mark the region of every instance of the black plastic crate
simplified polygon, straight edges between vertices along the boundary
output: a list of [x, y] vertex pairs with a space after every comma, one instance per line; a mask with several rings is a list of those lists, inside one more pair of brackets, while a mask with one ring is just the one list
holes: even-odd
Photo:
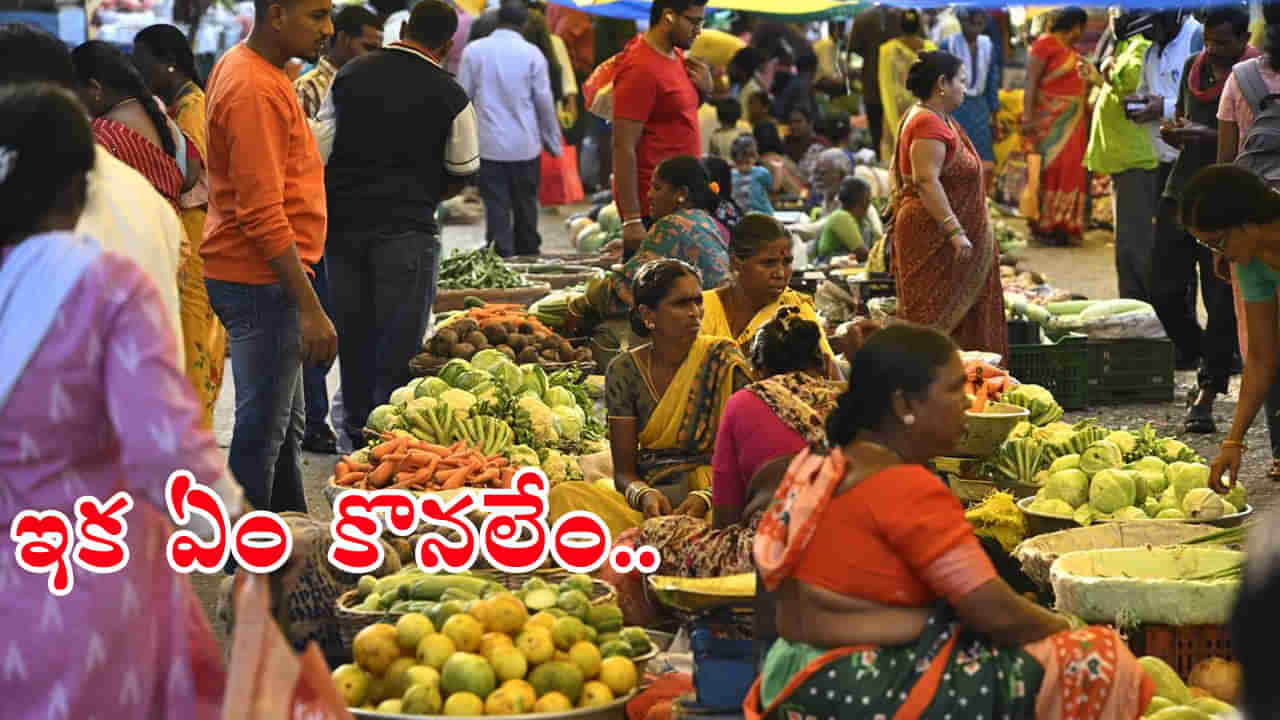
[[1170, 340], [1108, 340], [1088, 342], [1088, 398], [1092, 404], [1117, 404], [1129, 402], [1169, 402], [1175, 398], [1175, 347]]
[[1066, 410], [1079, 410], [1088, 406], [1088, 374], [1089, 348], [1083, 336], [1069, 336], [1054, 344], [1011, 345], [1008, 366], [1009, 373], [1021, 383], [1040, 385], [1050, 391], [1058, 403]]
[[1040, 326], [1036, 323], [1025, 319], [1010, 319], [1008, 323], [1009, 345], [1032, 345], [1041, 343]]

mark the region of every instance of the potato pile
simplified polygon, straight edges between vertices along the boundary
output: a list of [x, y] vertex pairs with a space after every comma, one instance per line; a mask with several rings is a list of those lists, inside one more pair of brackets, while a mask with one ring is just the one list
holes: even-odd
[[496, 349], [515, 362], [547, 364], [592, 361], [589, 348], [574, 348], [569, 341], [548, 328], [536, 318], [517, 306], [488, 304], [468, 311], [445, 322], [425, 345], [424, 353], [415, 358], [416, 362], [426, 367], [442, 365], [451, 359], [471, 359], [476, 353], [489, 348]]

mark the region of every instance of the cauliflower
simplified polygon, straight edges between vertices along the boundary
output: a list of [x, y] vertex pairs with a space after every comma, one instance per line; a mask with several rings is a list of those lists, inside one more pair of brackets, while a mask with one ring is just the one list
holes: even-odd
[[546, 459], [542, 461], [541, 466], [552, 487], [566, 481], [583, 480], [581, 471], [573, 457], [561, 453], [555, 450], [550, 450], [547, 454]]
[[518, 408], [528, 414], [536, 442], [540, 445], [553, 445], [559, 442], [559, 436], [555, 424], [555, 417], [549, 407], [531, 395], [523, 395], [518, 402]]
[[438, 403], [436, 398], [425, 396], [413, 399], [408, 403], [407, 408], [412, 409], [420, 413], [428, 411], [434, 408]]
[[585, 423], [585, 417], [581, 409], [575, 405], [571, 407], [565, 406], [556, 406], [551, 409], [553, 416], [556, 430], [562, 439], [572, 442], [577, 442], [581, 440], [583, 427]]
[[454, 411], [456, 417], [460, 420], [466, 419], [472, 406], [476, 404], [477, 398], [468, 391], [452, 388], [438, 395], [438, 401], [447, 405]]

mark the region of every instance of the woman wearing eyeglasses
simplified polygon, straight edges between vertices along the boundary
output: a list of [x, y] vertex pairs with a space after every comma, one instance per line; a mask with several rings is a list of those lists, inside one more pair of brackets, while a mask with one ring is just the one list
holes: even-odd
[[[1257, 174], [1233, 165], [1219, 164], [1210, 166], [1196, 174], [1184, 189], [1180, 213], [1181, 222], [1199, 242], [1234, 263], [1236, 278], [1244, 303], [1244, 320], [1250, 340], [1247, 347], [1240, 396], [1230, 430], [1211, 465], [1210, 486], [1220, 493], [1229, 489], [1221, 477], [1227, 473], [1232, 484], [1238, 477], [1245, 435], [1276, 383], [1277, 370], [1280, 366], [1280, 304], [1277, 300], [1277, 291], [1280, 287], [1280, 193], [1274, 192]], [[1280, 418], [1268, 418], [1271, 423], [1280, 422]]]

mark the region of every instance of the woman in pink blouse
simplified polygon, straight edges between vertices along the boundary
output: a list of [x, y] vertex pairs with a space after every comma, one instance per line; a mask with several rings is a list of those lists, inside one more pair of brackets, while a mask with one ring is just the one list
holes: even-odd
[[819, 344], [821, 335], [817, 324], [802, 318], [795, 307], [784, 307], [759, 330], [752, 344], [752, 363], [763, 378], [733, 394], [727, 402], [717, 435], [713, 461], [713, 525], [699, 518], [675, 515], [650, 519], [640, 528], [639, 543], [655, 546], [661, 554], [660, 574], [701, 577], [753, 572], [752, 550], [755, 528], [775, 488], [753, 486], [755, 472], [770, 459], [799, 452], [807, 446], [825, 444], [825, 419], [844, 389], [844, 383], [826, 379], [826, 360]]
[[[6, 717], [218, 718], [224, 672], [220, 652], [188, 578], [170, 569], [164, 549], [169, 536], [164, 491], [169, 474], [182, 468], [220, 494], [234, 522], [243, 511], [242, 495], [202, 418], [193, 390], [176, 363], [176, 340], [154, 285], [130, 259], [102, 249], [94, 239], [72, 234], [86, 198], [86, 173], [94, 166], [94, 143], [86, 110], [72, 94], [48, 85], [26, 84], [0, 88], [0, 216], [0, 400], [0, 525], [9, 527], [0, 537], [0, 685]], [[94, 573], [72, 563], [73, 586], [62, 598], [51, 594], [48, 575], [24, 571], [16, 563], [17, 516], [24, 510], [59, 511], [74, 522], [76, 498], [89, 495], [104, 503], [118, 491], [130, 492], [135, 506], [126, 514], [129, 560], [117, 573]]]

